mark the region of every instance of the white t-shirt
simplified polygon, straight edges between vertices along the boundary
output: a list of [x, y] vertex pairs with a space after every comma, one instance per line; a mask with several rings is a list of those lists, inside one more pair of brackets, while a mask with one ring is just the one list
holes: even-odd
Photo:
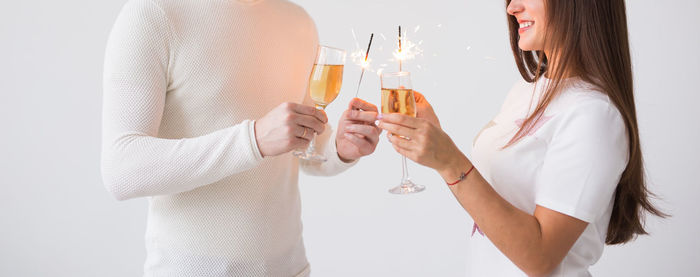
[[[605, 94], [595, 91], [592, 86], [577, 79], [570, 79], [561, 94], [552, 101], [542, 117], [525, 137], [508, 148], [502, 149], [512, 138], [527, 115], [533, 112], [549, 79], [543, 78], [534, 84], [519, 82], [513, 87], [499, 113], [480, 133], [475, 140], [471, 159], [475, 166], [489, 183], [505, 200], [526, 213], [534, 214], [536, 204], [590, 223], [558, 267], [553, 272], [550, 276], [591, 276], [587, 269], [596, 262], [602, 254], [612, 209], [615, 190], [628, 161], [628, 142], [625, 124], [618, 110]], [[473, 232], [470, 242], [470, 260], [468, 270], [471, 276], [525, 276], [523, 272], [493, 245], [491, 241], [479, 232]]]

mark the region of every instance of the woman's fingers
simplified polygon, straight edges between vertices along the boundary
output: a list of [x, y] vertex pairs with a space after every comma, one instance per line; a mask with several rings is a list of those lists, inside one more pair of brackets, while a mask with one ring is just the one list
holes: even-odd
[[427, 103], [427, 101], [425, 97], [419, 92], [414, 90], [413, 92], [414, 94], [415, 101], [418, 105], [418, 103], [423, 103], [423, 102]]
[[421, 120], [414, 117], [396, 113], [391, 113], [389, 114], [382, 114], [380, 117], [380, 122], [386, 122], [404, 126], [407, 127], [413, 128], [417, 128], [420, 124]]
[[401, 136], [393, 135], [389, 134], [389, 141], [394, 145], [404, 149], [410, 149], [414, 148], [415, 144], [415, 142], [410, 140], [409, 139], [400, 137]]
[[382, 121], [378, 124], [378, 127], [389, 132], [393, 134], [410, 138], [415, 134], [415, 129], [408, 128], [401, 125], [399, 125]]
[[406, 148], [403, 148], [395, 144], [392, 144], [392, 145], [396, 152], [405, 157], [411, 159], [411, 150]]

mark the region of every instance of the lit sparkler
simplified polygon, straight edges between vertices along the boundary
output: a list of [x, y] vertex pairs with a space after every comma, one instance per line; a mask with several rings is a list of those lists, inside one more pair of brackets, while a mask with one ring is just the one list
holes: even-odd
[[372, 32], [369, 42], [364, 58], [360, 63], [360, 65], [362, 69], [360, 77], [358, 84], [356, 93], [355, 97], [357, 98], [361, 85], [365, 71], [369, 65], [370, 64], [369, 55], [374, 35]]
[[[418, 56], [423, 54], [423, 50], [420, 46], [423, 42], [422, 40], [417, 44], [407, 39], [407, 33], [403, 32], [400, 25], [399, 27], [398, 48], [393, 54], [395, 60], [399, 62], [399, 71], [403, 71], [403, 62], [407, 60], [411, 60]], [[420, 26], [418, 26], [414, 29], [414, 33], [420, 30]]]

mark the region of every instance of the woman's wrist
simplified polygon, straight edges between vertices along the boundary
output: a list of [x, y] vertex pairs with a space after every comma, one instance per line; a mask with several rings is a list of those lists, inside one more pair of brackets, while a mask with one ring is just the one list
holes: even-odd
[[438, 170], [438, 172], [444, 180], [448, 183], [452, 183], [460, 179], [461, 176], [472, 167], [472, 164], [466, 156], [462, 153], [458, 151], [456, 156], [448, 163], [447, 163], [445, 167]]

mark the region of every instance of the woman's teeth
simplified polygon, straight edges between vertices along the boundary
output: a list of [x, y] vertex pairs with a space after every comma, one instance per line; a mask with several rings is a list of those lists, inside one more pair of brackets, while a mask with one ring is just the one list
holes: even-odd
[[534, 22], [525, 22], [520, 24], [520, 28], [526, 28], [531, 26], [534, 25]]

